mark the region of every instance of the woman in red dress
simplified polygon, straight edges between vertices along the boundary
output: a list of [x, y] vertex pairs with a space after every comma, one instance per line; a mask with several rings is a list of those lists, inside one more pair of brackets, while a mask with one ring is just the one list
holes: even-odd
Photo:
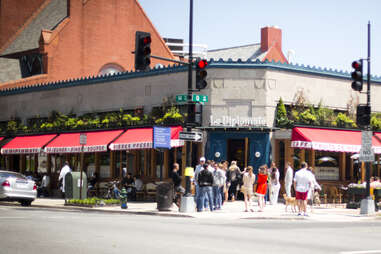
[[262, 165], [259, 169], [257, 184], [256, 195], [258, 196], [258, 200], [259, 212], [261, 212], [263, 211], [264, 203], [264, 197], [266, 193], [267, 187], [267, 180], [268, 176], [267, 171], [267, 167], [266, 165]]

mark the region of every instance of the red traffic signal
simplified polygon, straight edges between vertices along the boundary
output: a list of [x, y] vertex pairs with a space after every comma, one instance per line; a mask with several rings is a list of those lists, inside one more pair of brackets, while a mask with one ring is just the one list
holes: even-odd
[[362, 91], [363, 87], [363, 60], [358, 60], [360, 61], [354, 61], [352, 64], [352, 68], [354, 68], [354, 70], [351, 74], [352, 79], [353, 81], [351, 86], [353, 90], [358, 91]]
[[208, 72], [204, 69], [207, 67], [208, 63], [206, 60], [197, 60], [196, 63], [196, 89], [200, 89], [198, 90], [205, 89], [207, 85], [206, 79], [207, 73]]
[[138, 31], [136, 32], [135, 47], [135, 69], [144, 71], [149, 69], [149, 66], [151, 62], [150, 58], [151, 56], [151, 50], [150, 45], [152, 41], [151, 38], [150, 33]]
[[204, 69], [208, 64], [206, 60], [201, 60], [197, 62], [197, 67], [200, 69]]

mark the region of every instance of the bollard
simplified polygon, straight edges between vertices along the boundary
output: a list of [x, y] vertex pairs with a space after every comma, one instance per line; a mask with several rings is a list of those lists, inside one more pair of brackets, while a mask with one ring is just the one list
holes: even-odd
[[127, 209], [128, 205], [127, 207], [127, 192], [125, 188], [123, 188], [120, 194], [120, 197], [121, 209]]

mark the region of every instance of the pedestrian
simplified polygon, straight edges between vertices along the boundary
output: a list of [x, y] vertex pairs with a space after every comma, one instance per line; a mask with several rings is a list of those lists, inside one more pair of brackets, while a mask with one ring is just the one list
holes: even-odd
[[214, 205], [214, 209], [221, 209], [222, 205], [223, 193], [223, 189], [225, 184], [226, 178], [225, 173], [222, 168], [223, 167], [222, 164], [217, 165], [216, 163], [215, 165], [215, 169], [213, 173], [213, 189]]
[[308, 165], [306, 162], [302, 162], [301, 165], [302, 168], [298, 170], [295, 174], [294, 181], [294, 188], [296, 192], [296, 198], [299, 211], [298, 216], [301, 216], [303, 211], [304, 215], [304, 216], [308, 216], [306, 209], [307, 205], [307, 200], [308, 192], [310, 188], [312, 183], [312, 179], [311, 174], [307, 169]]
[[257, 181], [257, 185], [256, 194], [258, 196], [258, 200], [259, 212], [263, 212], [264, 204], [265, 200], [264, 199], [265, 193], [266, 195], [267, 185], [268, 174], [267, 171], [267, 165], [262, 165], [259, 169], [258, 177]]
[[[206, 161], [205, 157], [201, 157], [199, 160], [199, 164], [196, 167], [194, 175], [195, 194], [195, 199], [196, 205], [197, 207], [200, 202], [201, 197], [200, 192], [200, 188], [198, 184], [198, 178], [199, 174], [204, 168], [205, 163]], [[199, 209], [199, 207], [196, 208]]]
[[64, 165], [61, 170], [60, 173], [58, 180], [59, 181], [62, 194], [63, 198], [67, 198], [65, 196], [65, 177], [67, 173], [71, 173], [72, 171], [69, 165], [69, 162], [67, 161], [65, 161]]
[[[244, 195], [245, 208], [245, 212], [248, 212], [248, 207], [252, 206], [251, 205], [251, 200], [253, 193], [253, 187], [255, 180], [255, 175], [253, 172], [253, 168], [252, 166], [248, 166], [245, 171], [243, 175], [243, 183], [241, 189]], [[251, 208], [250, 210], [253, 212], [253, 211]]]
[[203, 168], [199, 173], [198, 178], [198, 183], [200, 191], [200, 193], [201, 199], [200, 197], [199, 202], [197, 205], [197, 211], [199, 212], [203, 211], [204, 206], [205, 198], [208, 197], [210, 211], [213, 211], [213, 193], [212, 189], [213, 183], [213, 176], [212, 172], [208, 169], [209, 165], [204, 163]]
[[287, 166], [284, 180], [285, 184], [285, 189], [287, 197], [292, 197], [291, 191], [291, 187], [293, 182], [293, 169], [290, 162], [287, 162]]
[[223, 161], [222, 165], [223, 165], [222, 169], [224, 170], [226, 179], [225, 182], [224, 188], [223, 203], [228, 201], [228, 193], [227, 178], [227, 174], [229, 166], [229, 162], [227, 161]]
[[232, 201], [235, 201], [236, 199], [237, 188], [239, 183], [241, 173], [236, 161], [232, 161], [231, 164], [227, 173], [228, 191], [228, 199]]
[[281, 186], [280, 183], [279, 179], [280, 175], [278, 168], [276, 166], [275, 162], [272, 162], [272, 166], [270, 170], [271, 170], [270, 179], [271, 184], [270, 187], [270, 204], [272, 205], [276, 205], [278, 202], [279, 191]]
[[307, 200], [310, 201], [311, 207], [311, 212], [313, 211], [313, 207], [314, 199], [315, 190], [321, 190], [321, 187], [316, 180], [315, 174], [314, 173], [314, 169], [313, 167], [309, 167], [308, 170], [310, 172], [311, 176], [311, 184], [310, 188], [308, 192]]
[[185, 193], [185, 189], [181, 186], [181, 182], [182, 180], [178, 173], [179, 169], [179, 165], [178, 163], [174, 163], [173, 165], [173, 169], [171, 177], [174, 185], [174, 190], [175, 192], [179, 192], [183, 194]]

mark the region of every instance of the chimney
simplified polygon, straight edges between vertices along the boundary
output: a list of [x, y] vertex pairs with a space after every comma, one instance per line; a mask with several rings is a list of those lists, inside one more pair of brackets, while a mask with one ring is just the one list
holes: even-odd
[[276, 47], [281, 53], [282, 51], [282, 31], [278, 27], [274, 26], [270, 27], [265, 27], [261, 28], [261, 51], [264, 52], [268, 50], [272, 47]]

